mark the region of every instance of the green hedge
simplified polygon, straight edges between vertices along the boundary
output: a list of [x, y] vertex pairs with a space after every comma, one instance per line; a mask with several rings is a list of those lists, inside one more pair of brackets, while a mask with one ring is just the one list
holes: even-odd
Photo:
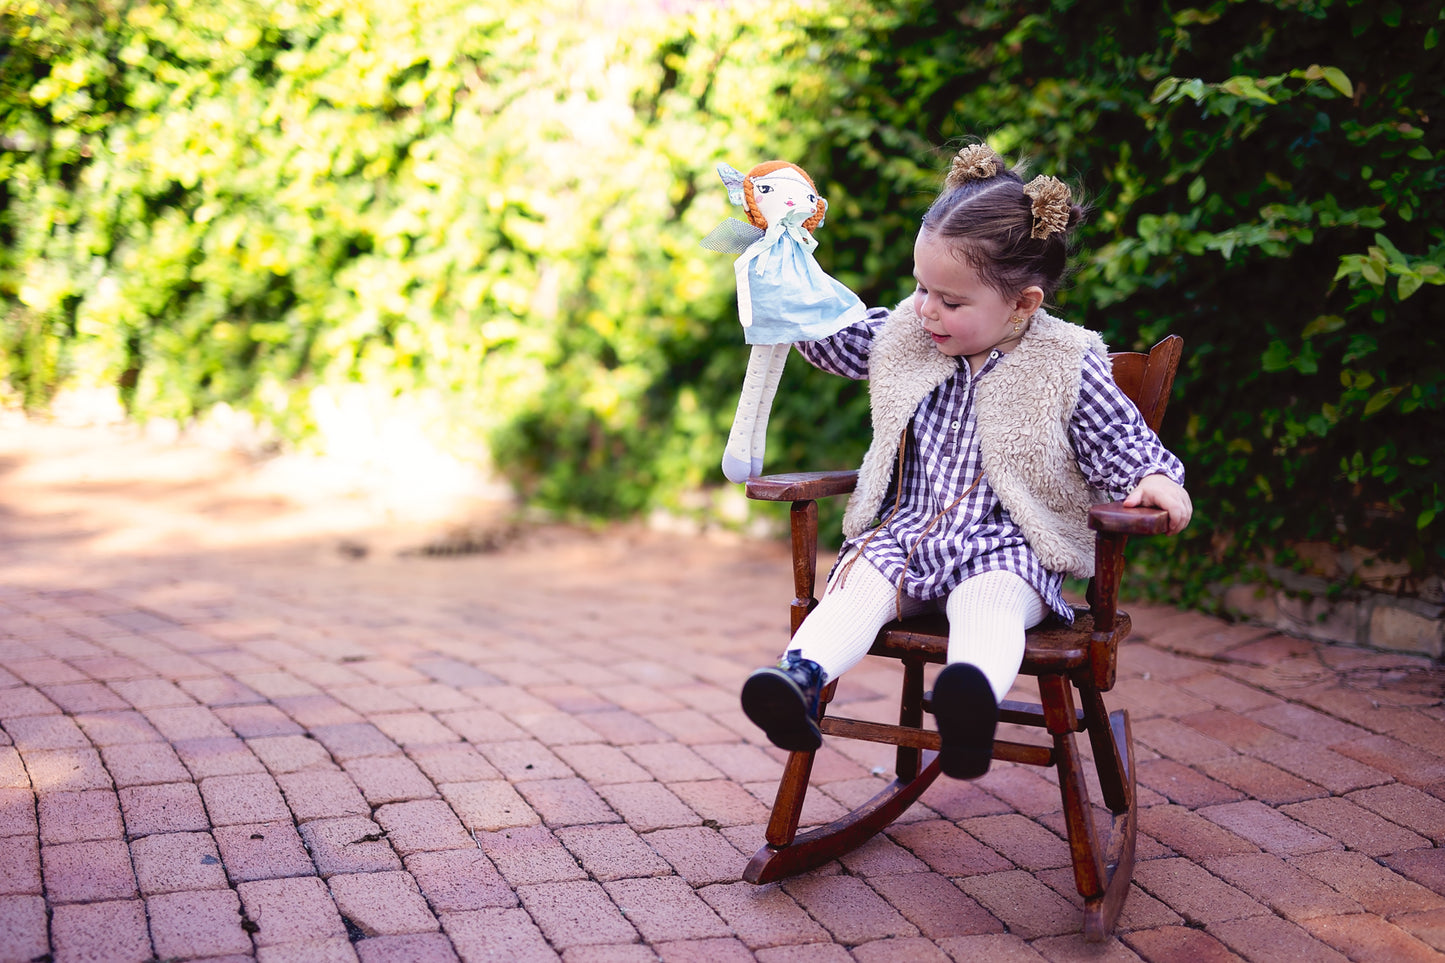
[[[713, 167], [787, 156], [809, 168], [832, 203], [818, 258], [872, 304], [906, 295], [912, 237], [954, 140], [973, 133], [1083, 187], [1097, 208], [1059, 308], [1123, 348], [1144, 347], [1168, 331], [1186, 338], [1186, 359], [1164, 435], [1187, 462], [1199, 516], [1187, 536], [1151, 548], [1160, 587], [1191, 600], [1270, 551], [1309, 539], [1363, 545], [1409, 561], [1418, 577], [1444, 571], [1439, 286], [1445, 279], [1438, 5], [1326, 0], [1173, 5], [1061, 0], [1011, 11], [980, 3], [704, 4], [673, 18], [637, 9], [619, 26], [609, 4], [380, 0], [287, 4], [258, 0], [0, 2], [0, 293], [3, 324], [0, 370], [15, 400], [38, 409], [65, 383], [112, 385], [135, 417], [193, 418], [224, 402], [302, 442], [314, 428], [310, 391], [351, 381], [444, 398], [457, 447], [481, 441], [530, 501], [561, 511], [608, 515], [696, 506], [695, 493], [724, 491], [717, 464], [747, 356], [733, 307], [730, 259], [700, 250], [697, 240], [730, 211]], [[855, 464], [866, 444], [866, 391], [792, 362], [773, 413], [768, 462], [772, 470]]]

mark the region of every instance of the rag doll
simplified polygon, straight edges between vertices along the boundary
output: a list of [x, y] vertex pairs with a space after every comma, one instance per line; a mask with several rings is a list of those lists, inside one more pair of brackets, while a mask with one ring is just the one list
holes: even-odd
[[717, 166], [732, 203], [743, 207], [747, 222], [730, 218], [718, 226], [701, 243], [710, 250], [740, 254], [735, 263], [739, 317], [751, 352], [741, 394], [722, 462], [723, 474], [733, 483], [761, 473], [769, 414], [792, 342], [819, 340], [864, 317], [865, 307], [856, 295], [821, 269], [813, 255], [817, 242], [811, 233], [822, 225], [827, 206], [807, 174], [794, 164], [771, 160], [753, 167], [745, 176], [725, 163]]

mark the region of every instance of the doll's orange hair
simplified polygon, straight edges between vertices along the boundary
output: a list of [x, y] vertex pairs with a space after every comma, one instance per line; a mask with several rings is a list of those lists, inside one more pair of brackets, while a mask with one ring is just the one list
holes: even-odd
[[[760, 163], [751, 169], [743, 179], [744, 208], [748, 221], [758, 228], [766, 230], [768, 224], [759, 212], [755, 196], [754, 179], [786, 168], [796, 172], [801, 176], [815, 195], [818, 191], [810, 176], [801, 168], [789, 162], [776, 160]], [[827, 204], [819, 196], [815, 208], [815, 214], [803, 223], [803, 228], [811, 233], [823, 222]]]

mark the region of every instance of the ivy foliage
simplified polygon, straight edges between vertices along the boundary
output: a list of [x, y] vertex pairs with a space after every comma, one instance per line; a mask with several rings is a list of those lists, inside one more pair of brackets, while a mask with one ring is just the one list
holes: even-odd
[[[731, 212], [714, 165], [784, 157], [807, 167], [831, 202], [818, 259], [871, 304], [891, 304], [908, 293], [913, 235], [953, 144], [975, 135], [1081, 187], [1095, 206], [1059, 309], [1122, 348], [1143, 348], [1168, 332], [1184, 336], [1187, 356], [1163, 434], [1188, 465], [1198, 516], [1189, 534], [1153, 549], [1161, 582], [1197, 601], [1206, 585], [1301, 540], [1368, 546], [1424, 575], [1445, 571], [1440, 300], [1445, 264], [1438, 4], [1368, 0], [1218, 0], [1206, 3], [1059, 0], [1031, 5], [873, 0], [699, 4], [675, 16], [603, 3], [497, 0], [0, 0], [0, 375], [15, 401], [41, 409], [63, 384], [109, 385], [135, 417], [197, 418], [220, 404], [242, 409], [294, 441], [315, 430], [317, 389], [354, 382], [440, 399], [454, 445], [481, 444], [530, 501], [561, 511], [606, 515], [699, 509], [696, 494], [724, 492], [717, 464], [746, 362], [727, 258], [701, 250], [697, 240]], [[769, 470], [856, 465], [867, 442], [866, 391], [792, 361], [772, 416]]]

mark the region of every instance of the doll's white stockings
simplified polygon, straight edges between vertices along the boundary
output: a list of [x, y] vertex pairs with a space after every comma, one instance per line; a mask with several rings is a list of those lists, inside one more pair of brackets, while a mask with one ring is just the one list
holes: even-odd
[[761, 473], [766, 443], [766, 435], [770, 412], [791, 346], [784, 344], [752, 346], [746, 374], [722, 463], [723, 473], [730, 482], [739, 483]]
[[[1036, 590], [1014, 573], [997, 571], [983, 573], [966, 580], [948, 596], [944, 607], [949, 621], [948, 662], [968, 662], [985, 674], [997, 700], [1001, 701], [1017, 677], [1023, 656], [1025, 630], [1040, 622], [1049, 612]], [[880, 627], [897, 616], [897, 588], [864, 558], [850, 568], [843, 586], [832, 584], [787, 648], [803, 650], [800, 657], [813, 660], [823, 668], [825, 680], [835, 679], [858, 663], [868, 651]], [[904, 596], [902, 613], [907, 616], [938, 609], [938, 602], [920, 602]], [[835, 584], [846, 566], [840, 564], [833, 579]]]

